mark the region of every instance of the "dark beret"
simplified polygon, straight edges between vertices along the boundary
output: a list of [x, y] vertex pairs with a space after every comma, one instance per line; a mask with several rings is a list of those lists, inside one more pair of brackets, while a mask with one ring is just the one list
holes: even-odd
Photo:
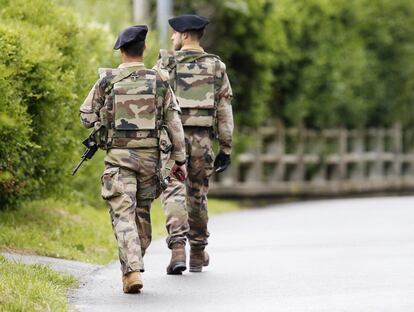
[[115, 50], [119, 49], [125, 45], [126, 44], [133, 42], [138, 42], [145, 41], [148, 30], [148, 27], [145, 25], [138, 25], [134, 26], [131, 26], [121, 31], [118, 35], [118, 37], [114, 46]]
[[206, 18], [201, 16], [195, 15], [183, 15], [171, 18], [170, 18], [168, 22], [173, 29], [178, 32], [184, 32], [192, 30], [200, 30], [205, 28], [209, 22], [210, 21]]

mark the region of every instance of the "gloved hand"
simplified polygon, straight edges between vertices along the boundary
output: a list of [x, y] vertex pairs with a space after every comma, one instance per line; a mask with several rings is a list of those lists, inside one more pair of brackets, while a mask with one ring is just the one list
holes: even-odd
[[181, 165], [176, 162], [175, 163], [171, 169], [171, 175], [178, 179], [179, 181], [184, 182], [187, 174], [185, 163]]
[[227, 167], [231, 164], [231, 160], [230, 155], [225, 154], [221, 152], [219, 152], [214, 161], [214, 164], [215, 172], [218, 173], [222, 172], [227, 169]]

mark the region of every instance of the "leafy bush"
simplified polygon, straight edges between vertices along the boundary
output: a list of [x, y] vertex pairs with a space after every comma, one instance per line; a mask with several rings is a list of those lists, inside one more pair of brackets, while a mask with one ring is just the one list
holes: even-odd
[[36, 197], [52, 194], [60, 197], [67, 189], [70, 168], [75, 161], [78, 150], [75, 146], [81, 132], [77, 116], [80, 102], [86, 94], [96, 76], [96, 67], [111, 60], [112, 55], [108, 41], [113, 41], [113, 37], [101, 29], [82, 27], [70, 10], [59, 7], [53, 1], [45, 0], [28, 1], [22, 0], [11, 1], [7, 0], [0, 0], [0, 56], [2, 60], [0, 67], [0, 122], [0, 207], [15, 204], [18, 199]]
[[341, 0], [331, 1], [313, 0], [304, 2], [287, 0], [282, 0], [274, 3], [272, 16], [275, 32], [281, 34], [281, 39], [276, 47], [277, 58], [274, 68], [275, 80], [273, 98], [277, 100], [270, 106], [274, 116], [279, 116], [286, 121], [294, 124], [303, 121], [309, 126], [321, 128], [340, 126], [352, 127], [387, 126], [401, 120], [405, 126], [413, 125], [412, 103], [414, 94], [411, 87], [414, 82], [414, 67], [410, 61], [414, 56], [414, 2], [405, 0], [388, 1], [384, 0], [373, 0], [351, 1]]

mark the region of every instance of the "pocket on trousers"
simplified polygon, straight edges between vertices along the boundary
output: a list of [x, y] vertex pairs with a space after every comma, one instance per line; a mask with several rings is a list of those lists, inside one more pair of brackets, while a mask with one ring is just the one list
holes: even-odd
[[212, 175], [214, 171], [214, 158], [215, 156], [213, 151], [211, 149], [205, 156], [205, 169], [204, 167], [205, 173], [207, 178], [210, 178]]
[[121, 181], [120, 180], [120, 175], [119, 168], [106, 168], [101, 178], [102, 187], [101, 191], [101, 195], [103, 199], [108, 199], [122, 195], [124, 192], [124, 187]]

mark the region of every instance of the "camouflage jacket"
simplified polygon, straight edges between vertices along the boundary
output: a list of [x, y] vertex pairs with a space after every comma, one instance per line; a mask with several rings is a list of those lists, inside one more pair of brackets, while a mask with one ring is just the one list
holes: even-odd
[[[227, 154], [231, 154], [233, 129], [234, 128], [231, 101], [233, 96], [231, 86], [226, 71], [226, 65], [215, 56], [207, 56], [190, 63], [185, 70], [186, 74], [187, 85], [186, 86], [189, 90], [192, 84], [194, 85], [198, 83], [197, 78], [191, 79], [191, 73], [196, 71], [197, 69], [193, 64], [202, 65], [198, 68], [198, 72], [205, 62], [215, 62], [217, 65], [214, 71], [214, 90], [215, 106], [216, 129], [221, 152]], [[157, 67], [168, 71], [170, 75], [170, 83], [176, 93], [177, 90], [177, 82], [176, 71], [177, 65], [186, 60], [202, 55], [206, 54], [202, 49], [198, 50], [181, 50], [176, 52], [163, 50], [160, 51], [160, 57], [157, 63]], [[187, 124], [185, 118], [197, 118], [201, 119], [206, 117], [200, 116], [186, 116], [183, 114], [182, 118], [184, 126]], [[201, 100], [209, 95], [196, 93], [193, 101]], [[182, 105], [179, 100], [180, 107]]]
[[[162, 99], [163, 114], [162, 118], [166, 126], [173, 145], [171, 153], [171, 159], [179, 161], [185, 161], [185, 150], [184, 133], [180, 117], [180, 109], [177, 103], [175, 96], [168, 83], [168, 76], [165, 72], [165, 77], [161, 77], [163, 71], [156, 71], [156, 88], [167, 87], [164, 97]], [[103, 105], [102, 101], [102, 97], [108, 97], [104, 90], [103, 84], [101, 83], [103, 78], [99, 78], [96, 82], [83, 103], [80, 108], [80, 116], [82, 124], [87, 128], [93, 127], [96, 122], [100, 122], [99, 112]], [[122, 69], [132, 67], [141, 67], [145, 70], [144, 63], [134, 62], [132, 63], [124, 63], [119, 66], [119, 69]]]

